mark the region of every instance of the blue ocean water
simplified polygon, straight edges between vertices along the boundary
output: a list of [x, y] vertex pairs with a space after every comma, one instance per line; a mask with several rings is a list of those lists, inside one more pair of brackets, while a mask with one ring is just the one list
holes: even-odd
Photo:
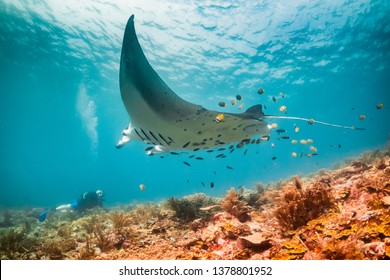
[[[245, 1], [244, 5], [233, 1], [155, 1], [56, 1], [0, 0], [0, 207], [49, 207], [68, 202], [88, 190], [103, 189], [106, 193], [106, 205], [113, 205], [152, 201], [199, 192], [222, 197], [230, 187], [253, 187], [256, 182], [268, 183], [297, 174], [305, 175], [323, 168], [330, 168], [338, 162], [366, 151], [384, 147], [388, 141], [390, 129], [390, 1]], [[144, 154], [145, 144], [133, 141], [120, 150], [114, 148], [129, 120], [120, 96], [118, 78], [121, 47], [125, 25], [130, 14], [135, 14], [135, 27], [146, 57], [165, 82], [182, 98], [210, 109], [221, 110], [217, 103], [224, 100], [228, 105], [222, 110], [239, 113], [238, 104], [243, 104], [243, 110], [260, 103], [266, 106], [265, 114], [304, 117], [348, 126], [365, 127], [365, 131], [344, 129], [288, 120], [274, 121], [293, 139], [313, 139], [318, 155], [306, 158], [309, 145], [291, 144], [291, 140], [279, 139], [278, 133], [272, 132], [270, 141], [246, 147], [233, 153], [226, 158], [216, 158], [216, 153], [197, 152], [203, 161], [191, 160], [191, 166], [184, 165], [182, 156], [151, 157]], [[238, 94], [244, 98], [233, 107], [229, 102]], [[288, 108], [286, 114], [279, 111], [280, 105]], [[258, 88], [264, 88], [265, 94], [257, 94]], [[145, 190], [140, 191], [139, 184], [145, 184]], [[301, 129], [294, 133], [294, 124]], [[376, 109], [380, 102], [384, 108]], [[291, 157], [293, 151], [299, 156]]]

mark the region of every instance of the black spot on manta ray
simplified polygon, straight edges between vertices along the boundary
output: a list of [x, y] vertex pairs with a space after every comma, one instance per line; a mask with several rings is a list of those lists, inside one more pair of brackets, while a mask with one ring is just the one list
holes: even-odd
[[186, 143], [181, 147], [185, 148], [190, 144], [190, 140], [189, 142]]

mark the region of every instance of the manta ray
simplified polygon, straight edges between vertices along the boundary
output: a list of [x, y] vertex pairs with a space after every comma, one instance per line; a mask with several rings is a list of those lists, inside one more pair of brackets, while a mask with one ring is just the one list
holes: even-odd
[[[238, 114], [208, 110], [203, 107], [184, 100], [174, 93], [150, 65], [141, 47], [136, 34], [134, 24], [134, 14], [129, 19], [125, 28], [120, 63], [119, 83], [122, 100], [132, 122], [122, 132], [122, 137], [116, 147], [120, 148], [132, 140], [137, 140], [152, 145], [147, 151], [149, 155], [171, 151], [195, 151], [203, 149], [210, 149], [238, 142], [239, 147], [246, 143], [253, 142], [255, 135], [258, 144], [261, 140], [268, 139], [272, 127], [263, 119], [272, 118], [282, 118], [312, 121], [304, 118], [281, 116], [266, 116], [263, 112], [261, 103], [248, 108], [245, 112]], [[322, 122], [316, 123], [339, 126]], [[222, 120], [216, 118], [222, 114]]]

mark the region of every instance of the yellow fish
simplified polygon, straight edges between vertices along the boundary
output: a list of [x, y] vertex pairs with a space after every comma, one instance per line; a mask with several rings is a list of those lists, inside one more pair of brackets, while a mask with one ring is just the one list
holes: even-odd
[[313, 147], [315, 146], [310, 146], [310, 148], [309, 148], [311, 152], [316, 153], [317, 152], [317, 148]]
[[216, 116], [215, 120], [217, 123], [222, 122], [224, 119], [224, 114], [220, 113]]

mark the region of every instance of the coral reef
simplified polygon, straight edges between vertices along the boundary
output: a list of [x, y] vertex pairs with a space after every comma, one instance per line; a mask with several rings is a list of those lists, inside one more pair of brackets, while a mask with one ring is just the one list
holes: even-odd
[[54, 213], [42, 224], [36, 219], [39, 209], [2, 210], [0, 214], [0, 259], [217, 259], [275, 259], [279, 260], [316, 259], [357, 259], [390, 260], [390, 152], [374, 151], [343, 163], [337, 170], [321, 170], [317, 173], [303, 178], [297, 176], [265, 186], [259, 182], [252, 191], [243, 187], [236, 190], [232, 187], [222, 199], [215, 199], [202, 194], [197, 194], [181, 198], [172, 198], [160, 204], [144, 204], [127, 207], [88, 211], [83, 217], [72, 213]]
[[293, 181], [294, 186], [287, 186], [281, 196], [280, 206], [275, 211], [275, 217], [284, 230], [294, 230], [306, 224], [310, 221], [329, 211], [332, 207], [334, 202], [332, 198], [331, 189], [321, 182], [317, 182], [312, 186], [302, 189], [302, 183], [295, 178]]
[[241, 222], [244, 222], [250, 220], [250, 217], [249, 212], [251, 211], [251, 207], [249, 207], [245, 201], [241, 199], [239, 195], [235, 190], [234, 188], [231, 188], [227, 193], [225, 197], [223, 198], [221, 203], [222, 209], [229, 213], [235, 217]]
[[200, 194], [196, 194], [184, 197], [180, 199], [174, 197], [167, 200], [166, 204], [168, 208], [174, 211], [176, 217], [186, 222], [191, 221], [198, 218], [202, 218], [206, 212], [200, 210], [200, 208], [212, 205], [218, 203], [214, 198], [208, 197], [202, 193], [198, 193]]

